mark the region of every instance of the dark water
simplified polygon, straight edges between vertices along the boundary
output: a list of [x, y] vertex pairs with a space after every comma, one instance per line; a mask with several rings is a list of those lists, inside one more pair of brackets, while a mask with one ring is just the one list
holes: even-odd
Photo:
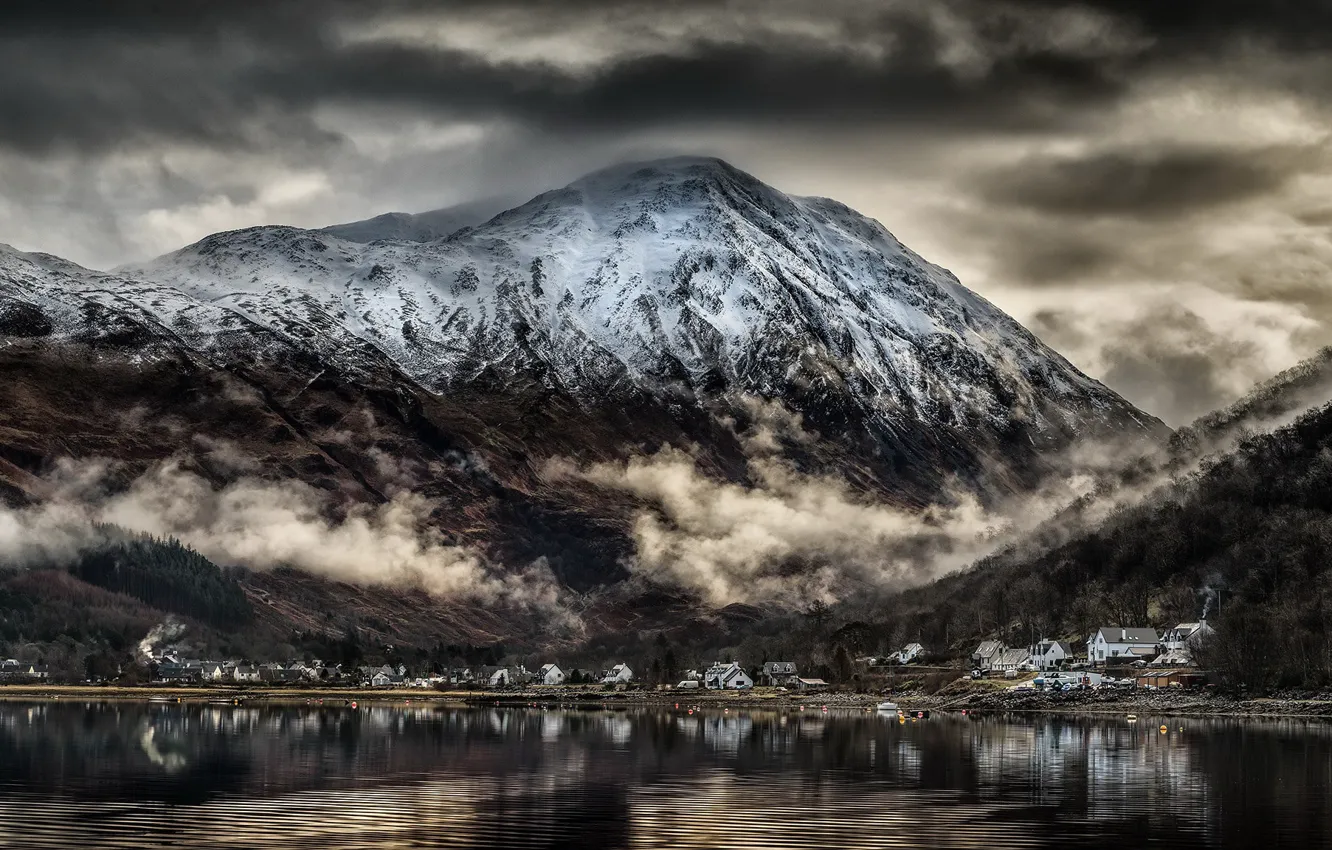
[[0, 847], [421, 848], [448, 847], [765, 847], [877, 848], [884, 847], [1332, 847], [1332, 727], [1319, 723], [1221, 720], [949, 717], [908, 724], [866, 713], [621, 711], [459, 710], [414, 706], [343, 708], [48, 703], [0, 703]]

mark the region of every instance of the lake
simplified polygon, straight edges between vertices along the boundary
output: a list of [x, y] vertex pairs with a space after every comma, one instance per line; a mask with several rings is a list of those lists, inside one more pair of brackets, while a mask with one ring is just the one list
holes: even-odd
[[0, 703], [0, 848], [123, 848], [648, 848], [1145, 847], [1332, 847], [1332, 726], [1317, 721], [1023, 716], [940, 716], [914, 723], [862, 712], [758, 711], [468, 709], [411, 704], [254, 706], [67, 702]]

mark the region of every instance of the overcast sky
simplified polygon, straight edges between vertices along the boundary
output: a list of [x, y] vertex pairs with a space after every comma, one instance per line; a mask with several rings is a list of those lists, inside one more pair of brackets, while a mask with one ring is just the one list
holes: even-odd
[[678, 153], [718, 154], [787, 192], [833, 196], [880, 220], [902, 240], [1017, 317], [1078, 365], [1172, 425], [1231, 400], [1252, 384], [1332, 341], [1332, 160], [1328, 148], [1332, 51], [1332, 0], [733, 0], [451, 0], [7, 1], [0, 8], [0, 241], [103, 268], [167, 251], [218, 230], [268, 223], [318, 226], [394, 210], [424, 211], [481, 196], [539, 191], [612, 161]]

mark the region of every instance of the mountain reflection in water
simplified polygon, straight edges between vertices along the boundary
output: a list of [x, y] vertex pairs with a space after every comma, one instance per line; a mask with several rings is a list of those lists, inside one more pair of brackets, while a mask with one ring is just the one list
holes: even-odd
[[804, 712], [573, 711], [382, 706], [348, 707], [61, 703], [0, 703], [0, 847], [428, 848], [433, 847], [647, 848], [652, 847], [1138, 847], [1161, 841], [1172, 847], [1332, 847], [1332, 727], [1319, 722], [1093, 718], [951, 716], [904, 724], [876, 714]]

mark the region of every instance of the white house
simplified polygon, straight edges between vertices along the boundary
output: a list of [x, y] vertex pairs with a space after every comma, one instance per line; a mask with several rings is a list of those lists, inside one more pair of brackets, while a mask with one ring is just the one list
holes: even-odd
[[1191, 651], [1214, 634], [1214, 630], [1204, 621], [1193, 623], [1182, 623], [1171, 629], [1167, 629], [1162, 637], [1162, 643], [1167, 651]]
[[1007, 649], [1001, 641], [983, 641], [971, 655], [973, 666], [983, 672], [988, 672], [994, 669], [994, 661]]
[[1072, 644], [1060, 641], [1051, 641], [1043, 639], [1029, 649], [1030, 661], [1035, 668], [1042, 671], [1055, 669], [1069, 662], [1073, 656]]
[[1159, 650], [1159, 637], [1155, 629], [1148, 627], [1132, 627], [1106, 626], [1101, 628], [1087, 640], [1088, 661], [1093, 664], [1131, 662], [1141, 659], [1157, 657]]
[[539, 671], [538, 676], [538, 681], [544, 685], [559, 685], [564, 683], [567, 677], [565, 672], [554, 663], [550, 663], [542, 666]]
[[1193, 623], [1183, 623], [1165, 631], [1162, 636], [1162, 642], [1165, 652], [1156, 659], [1156, 664], [1168, 666], [1177, 665], [1181, 666], [1193, 664], [1194, 651], [1214, 634], [1214, 630], [1204, 621]]
[[890, 658], [900, 664], [909, 664], [921, 657], [925, 651], [923, 646], [919, 643], [910, 643], [893, 654]]
[[500, 667], [490, 672], [488, 679], [488, 685], [491, 687], [505, 687], [511, 684], [512, 678], [510, 670], [504, 667]]
[[622, 663], [614, 666], [611, 670], [606, 673], [602, 680], [602, 684], [614, 684], [627, 683], [633, 681], [633, 672], [627, 664]]
[[260, 679], [260, 669], [254, 665], [240, 664], [233, 669], [232, 675], [235, 681], [240, 682], [258, 682]]
[[379, 688], [385, 688], [404, 684], [405, 681], [403, 676], [395, 672], [388, 672], [387, 668], [381, 669], [371, 678], [370, 683], [372, 687]]
[[1006, 649], [994, 658], [989, 669], [993, 672], [1004, 673], [1011, 671], [1016, 671], [1028, 663], [1030, 657], [1028, 652], [1023, 649]]
[[717, 662], [705, 672], [704, 686], [709, 689], [738, 690], [752, 688], [754, 683], [737, 661], [724, 664]]

